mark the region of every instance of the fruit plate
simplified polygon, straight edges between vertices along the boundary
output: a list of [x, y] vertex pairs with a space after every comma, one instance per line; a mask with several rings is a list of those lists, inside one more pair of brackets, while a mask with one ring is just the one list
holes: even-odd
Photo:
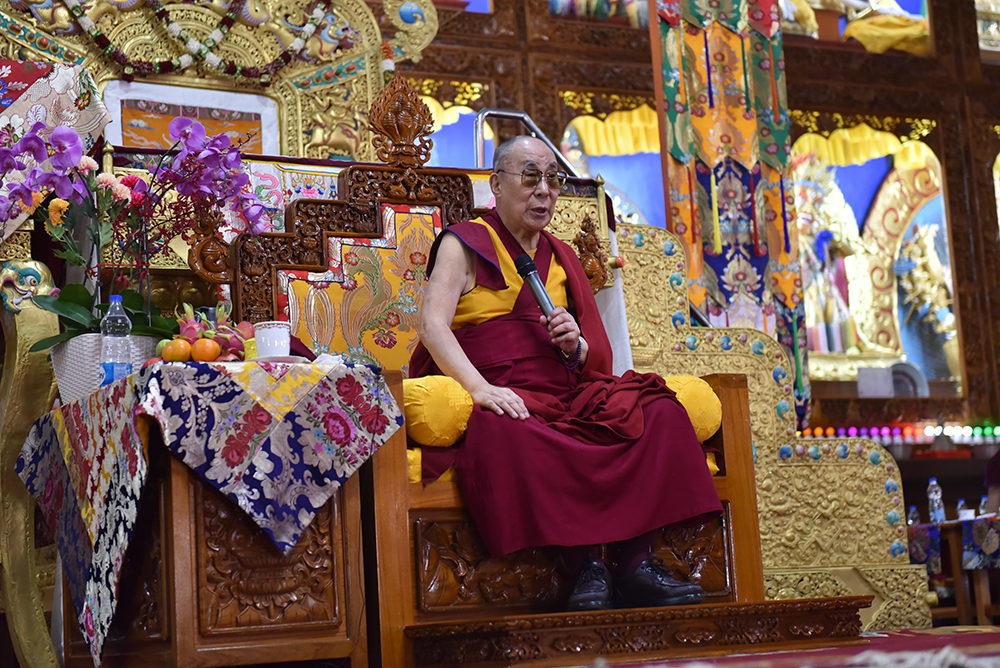
[[299, 356], [271, 356], [267, 357], [257, 357], [247, 361], [255, 362], [274, 363], [310, 363], [307, 358]]

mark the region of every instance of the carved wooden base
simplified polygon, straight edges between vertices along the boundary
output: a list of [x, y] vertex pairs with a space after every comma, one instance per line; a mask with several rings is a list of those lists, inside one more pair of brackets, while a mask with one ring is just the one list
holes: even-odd
[[409, 626], [405, 634], [412, 640], [416, 666], [542, 666], [590, 663], [599, 656], [611, 663], [764, 651], [804, 649], [825, 646], [863, 643], [859, 608], [871, 606], [872, 595], [745, 604], [735, 603], [547, 615], [509, 616], [494, 620], [465, 623], [441, 622]]
[[[102, 668], [201, 668], [350, 657], [351, 666], [367, 666], [367, 640], [363, 609], [358, 480], [352, 477], [315, 518], [292, 551], [285, 556], [236, 504], [210, 487], [179, 460], [168, 454], [155, 427], [150, 452], [150, 477], [144, 491], [135, 530], [122, 570], [116, 614], [105, 647]], [[93, 668], [93, 662], [79, 629], [73, 604], [65, 602], [66, 668]]]

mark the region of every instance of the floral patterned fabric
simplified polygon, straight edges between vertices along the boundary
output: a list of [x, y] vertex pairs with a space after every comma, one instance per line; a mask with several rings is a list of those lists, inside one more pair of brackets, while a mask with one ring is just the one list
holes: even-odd
[[[50, 130], [61, 124], [70, 127], [81, 136], [85, 151], [89, 151], [111, 118], [105, 107], [90, 75], [82, 65], [55, 65], [31, 62], [0, 60], [0, 147], [12, 147], [36, 122], [45, 122]], [[9, 220], [4, 227], [0, 241], [4, 240], [18, 228], [27, 216], [23, 214]], [[8, 186], [22, 177], [16, 172], [8, 175]], [[49, 138], [46, 131], [41, 137]]]
[[115, 609], [119, 574], [147, 474], [146, 458], [135, 425], [136, 415], [147, 414], [159, 423], [168, 448], [206, 481], [238, 503], [286, 554], [291, 550], [318, 511], [349, 476], [403, 424], [402, 414], [378, 372], [366, 366], [250, 362], [229, 364], [157, 363], [46, 415], [35, 423], [21, 452], [16, 471], [39, 504], [46, 522], [56, 536], [68, 580], [68, 594], [77, 608], [81, 627], [97, 666]]
[[963, 522], [962, 529], [962, 569], [985, 569], [1000, 568], [1000, 518], [993, 516]]
[[920, 524], [908, 526], [908, 536], [910, 563], [915, 564], [926, 565], [928, 576], [938, 575], [942, 572], [941, 557], [941, 535], [940, 528], [930, 524]]

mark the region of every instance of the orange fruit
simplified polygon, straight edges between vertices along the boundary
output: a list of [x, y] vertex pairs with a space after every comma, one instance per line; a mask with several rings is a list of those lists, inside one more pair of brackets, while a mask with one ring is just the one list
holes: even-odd
[[167, 362], [181, 362], [190, 361], [192, 346], [184, 339], [174, 339], [165, 345], [161, 353], [163, 360]]
[[199, 338], [191, 346], [191, 356], [193, 360], [203, 362], [214, 361], [221, 353], [221, 345], [214, 340], [206, 338]]

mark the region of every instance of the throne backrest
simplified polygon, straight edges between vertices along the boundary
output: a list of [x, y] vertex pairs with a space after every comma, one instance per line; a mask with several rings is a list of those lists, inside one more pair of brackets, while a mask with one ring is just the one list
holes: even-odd
[[669, 374], [745, 373], [749, 392], [762, 556], [765, 569], [855, 566], [860, 563], [881, 567], [903, 565], [908, 562], [903, 497], [898, 468], [889, 451], [866, 438], [799, 439], [796, 433], [793, 385], [800, 381], [794, 366], [775, 339], [754, 329], [695, 327], [688, 316], [686, 259], [681, 241], [668, 231], [643, 225], [621, 225], [617, 231], [618, 246], [627, 266], [623, 274], [626, 310], [635, 370]]
[[[293, 333], [316, 352], [341, 353], [348, 361], [404, 371], [417, 340], [417, 328], [430, 248], [437, 234], [448, 225], [474, 218], [476, 204], [484, 208], [489, 202], [477, 202], [473, 182], [486, 180], [488, 172], [465, 173], [459, 170], [422, 168], [429, 155], [432, 116], [404, 78], [393, 78], [371, 109], [370, 124], [377, 134], [373, 140], [385, 165], [352, 164], [337, 173], [337, 199], [299, 199], [290, 203], [285, 211], [283, 232], [258, 235], [238, 234], [230, 245], [219, 239], [210, 227], [198, 231], [189, 261], [203, 278], [230, 284], [236, 317], [253, 321], [290, 320]], [[595, 291], [614, 279], [604, 265], [609, 247], [605, 199], [601, 184], [590, 181], [572, 181], [560, 197], [551, 230], [558, 236], [576, 244]], [[233, 257], [233, 265], [220, 260]]]

